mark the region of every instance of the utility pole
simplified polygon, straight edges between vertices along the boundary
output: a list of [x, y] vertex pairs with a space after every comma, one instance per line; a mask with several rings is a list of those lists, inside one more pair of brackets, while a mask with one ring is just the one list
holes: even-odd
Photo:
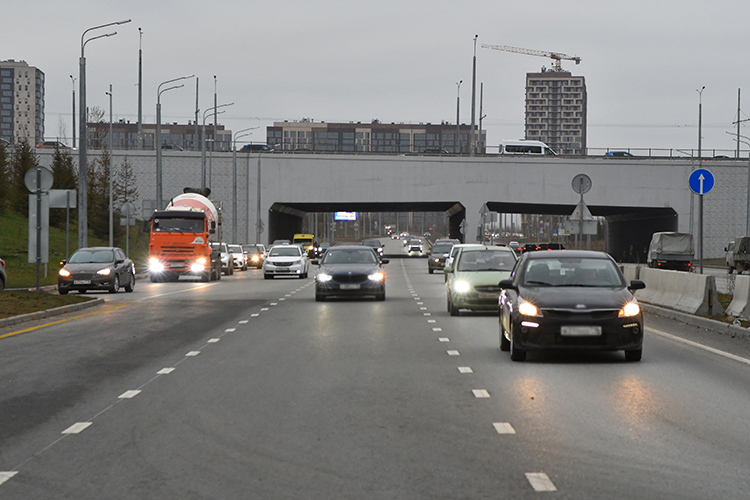
[[471, 126], [470, 149], [470, 156], [474, 156], [476, 147], [475, 136], [475, 127], [476, 123], [475, 119], [476, 99], [476, 44], [478, 36], [479, 35], [475, 35], [474, 40], [473, 70], [472, 75], [472, 92], [471, 115]]

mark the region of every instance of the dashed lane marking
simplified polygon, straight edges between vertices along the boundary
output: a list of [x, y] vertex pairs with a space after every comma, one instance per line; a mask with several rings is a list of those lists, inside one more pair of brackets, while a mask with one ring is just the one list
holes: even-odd
[[516, 434], [515, 430], [510, 423], [493, 423], [493, 427], [494, 427], [498, 434]]
[[458, 356], [460, 355], [459, 351], [455, 350], [450, 350], [446, 353], [450, 356]]
[[441, 332], [442, 330], [443, 329], [439, 327], [436, 327], [432, 328], [432, 331], [437, 332]]
[[472, 392], [476, 398], [490, 398], [490, 395], [487, 390], [480, 390], [474, 389], [476, 390], [472, 390]]
[[64, 434], [77, 434], [81, 432], [90, 426], [93, 422], [78, 422], [68, 428], [61, 433]]
[[233, 332], [237, 329], [234, 328], [228, 328], [224, 330], [224, 331], [228, 333]]
[[534, 490], [538, 492], [543, 492], [556, 491], [558, 490], [546, 474], [542, 472], [537, 473], [526, 473], [525, 475]]
[[16, 471], [0, 471], [0, 484], [1, 484], [5, 482], [14, 476], [19, 472]]
[[157, 374], [162, 375], [164, 375], [172, 373], [175, 369], [176, 368], [164, 368], [157, 372]]
[[442, 337], [437, 339], [441, 342], [450, 342], [450, 339], [445, 337]]
[[[221, 340], [218, 338], [212, 338], [207, 341], [207, 343], [217, 343]], [[231, 329], [231, 331], [234, 331], [234, 329]]]
[[470, 367], [458, 367], [458, 369], [459, 373], [464, 374], [473, 373], [473, 369]]
[[141, 390], [129, 390], [119, 396], [118, 399], [131, 399], [135, 397], [137, 395], [141, 393]]
[[200, 351], [190, 351], [184, 356], [188, 357], [192, 357], [197, 356], [200, 354]]

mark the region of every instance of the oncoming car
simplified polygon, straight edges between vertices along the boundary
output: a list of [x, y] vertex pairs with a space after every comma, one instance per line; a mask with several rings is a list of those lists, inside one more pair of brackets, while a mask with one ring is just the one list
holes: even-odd
[[494, 311], [498, 311], [498, 301], [501, 291], [498, 283], [509, 276], [516, 263], [516, 255], [512, 250], [506, 247], [496, 247], [484, 246], [464, 248], [458, 253], [453, 265], [447, 266], [444, 271], [452, 276], [446, 283], [447, 299], [447, 310], [451, 316], [458, 316], [460, 309]]
[[228, 247], [229, 251], [232, 255], [233, 261], [233, 268], [240, 271], [246, 271], [248, 267], [248, 258], [242, 246], [238, 244], [229, 244]]
[[338, 246], [328, 249], [320, 261], [314, 259], [312, 263], [319, 266], [315, 279], [315, 295], [316, 301], [321, 301], [328, 297], [339, 296], [372, 296], [381, 301], [385, 300], [385, 274], [381, 264], [387, 264], [390, 259], [381, 259], [375, 250], [369, 247], [357, 246]]
[[633, 291], [646, 287], [641, 280], [633, 280], [628, 284], [614, 260], [604, 252], [552, 250], [554, 251], [524, 253], [510, 278], [498, 283], [503, 290], [499, 300], [500, 314], [500, 350], [509, 351], [513, 361], [525, 361], [527, 351], [552, 349], [561, 350], [598, 350], [609, 351], [624, 350], [626, 361], [640, 361], [642, 356], [643, 330], [643, 316]]
[[428, 273], [433, 274], [435, 270], [443, 270], [447, 259], [454, 244], [452, 243], [440, 243], [436, 242], [431, 249], [428, 258]]
[[73, 290], [83, 293], [90, 290], [105, 290], [115, 294], [122, 286], [126, 292], [133, 292], [135, 285], [135, 266], [119, 247], [89, 247], [80, 249], [73, 253], [68, 260], [62, 260], [63, 267], [58, 274], [58, 291], [60, 295], [64, 295]]
[[270, 248], [263, 264], [264, 279], [271, 279], [277, 276], [296, 276], [302, 279], [308, 277], [309, 262], [300, 245], [294, 245], [285, 244], [273, 246]]
[[384, 256], [384, 248], [382, 243], [377, 239], [367, 239], [362, 241], [362, 245], [370, 247], [376, 250], [376, 251], [381, 258]]

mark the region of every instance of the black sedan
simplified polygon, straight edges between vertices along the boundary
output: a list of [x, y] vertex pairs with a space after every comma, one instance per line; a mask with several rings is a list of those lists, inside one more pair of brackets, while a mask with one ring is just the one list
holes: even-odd
[[642, 356], [643, 330], [643, 316], [632, 291], [645, 288], [643, 281], [634, 280], [628, 285], [618, 266], [608, 254], [602, 252], [553, 250], [553, 251], [523, 253], [510, 278], [499, 283], [503, 291], [499, 298], [500, 316], [500, 349], [509, 352], [513, 361], [524, 361], [528, 350], [600, 350], [607, 351], [624, 350], [626, 361], [639, 361]]
[[122, 286], [126, 292], [133, 292], [135, 285], [135, 268], [133, 263], [119, 247], [90, 247], [80, 249], [73, 253], [67, 261], [62, 261], [63, 267], [58, 274], [58, 288], [59, 294], [64, 295], [73, 290], [83, 293], [89, 290], [105, 290], [111, 293], [117, 293]]
[[375, 249], [363, 246], [336, 246], [327, 250], [321, 260], [313, 260], [311, 264], [320, 266], [315, 278], [315, 295], [316, 301], [321, 301], [328, 297], [339, 296], [372, 296], [381, 301], [385, 300], [385, 274], [381, 264], [387, 264], [389, 260], [380, 258]]

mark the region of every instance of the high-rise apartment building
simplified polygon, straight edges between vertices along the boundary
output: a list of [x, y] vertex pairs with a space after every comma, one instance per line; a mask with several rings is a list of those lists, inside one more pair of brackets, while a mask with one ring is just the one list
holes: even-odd
[[45, 75], [42, 71], [29, 65], [24, 61], [5, 60], [0, 62], [0, 138], [14, 144], [26, 140], [30, 145], [35, 145], [44, 139]]
[[569, 71], [543, 71], [539, 73], [526, 73], [525, 139], [543, 141], [559, 154], [582, 155], [586, 154], [587, 98], [585, 78], [581, 76], [573, 76]]

